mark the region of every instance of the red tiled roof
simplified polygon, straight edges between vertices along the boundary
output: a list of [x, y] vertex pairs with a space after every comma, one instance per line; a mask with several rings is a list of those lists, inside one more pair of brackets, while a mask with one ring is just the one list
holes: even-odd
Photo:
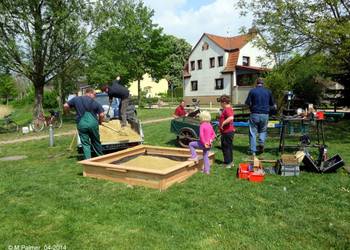
[[234, 71], [238, 61], [239, 55], [239, 50], [235, 50], [237, 51], [229, 52], [229, 54], [226, 66], [224, 70], [223, 69], [223, 73], [228, 72], [232, 72]]
[[206, 36], [215, 43], [223, 49], [226, 50], [240, 49], [242, 48], [250, 41], [256, 36], [256, 33], [250, 33], [242, 35], [231, 37], [224, 37], [205, 33]]

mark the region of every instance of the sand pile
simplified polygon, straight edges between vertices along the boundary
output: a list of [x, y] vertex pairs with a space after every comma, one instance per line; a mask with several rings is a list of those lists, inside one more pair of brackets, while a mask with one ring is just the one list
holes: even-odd
[[[101, 125], [99, 126], [100, 138], [102, 143], [107, 143], [112, 142], [123, 141], [127, 142], [128, 141], [138, 141], [141, 139], [139, 134], [131, 128], [130, 124], [129, 124], [125, 127], [122, 130], [119, 120], [112, 120], [108, 122], [104, 122], [103, 124], [109, 127], [111, 127], [109, 128]], [[115, 130], [120, 131], [119, 133], [110, 129], [111, 128]]]
[[125, 162], [121, 164], [129, 167], [137, 167], [150, 169], [161, 170], [166, 169], [179, 163], [181, 162], [179, 161], [172, 160], [170, 159], [165, 157], [146, 155], [140, 155]]

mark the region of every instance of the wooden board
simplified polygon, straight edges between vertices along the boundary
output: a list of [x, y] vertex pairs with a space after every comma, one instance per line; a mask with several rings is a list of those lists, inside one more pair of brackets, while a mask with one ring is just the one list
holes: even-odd
[[[135, 147], [98, 157], [78, 162], [83, 165], [83, 175], [86, 177], [90, 177], [124, 183], [131, 185], [137, 185], [164, 190], [175, 183], [183, 182], [191, 176], [202, 169], [203, 164], [202, 151], [198, 150], [199, 162], [197, 163], [187, 160], [190, 155], [189, 149], [183, 149], [140, 145]], [[161, 166], [158, 170], [156, 167], [148, 168], [146, 167], [147, 162], [145, 159], [145, 166], [141, 166], [138, 162], [137, 166], [133, 166], [131, 161], [128, 163], [113, 163], [119, 160], [130, 157], [132, 159], [141, 155], [150, 156], [154, 155], [158, 156], [175, 156], [183, 158], [183, 161], [166, 161], [170, 166]], [[214, 162], [214, 153], [210, 151], [209, 156], [211, 164]]]

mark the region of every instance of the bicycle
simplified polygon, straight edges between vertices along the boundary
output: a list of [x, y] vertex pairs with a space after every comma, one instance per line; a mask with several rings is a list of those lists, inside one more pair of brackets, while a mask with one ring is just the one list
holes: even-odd
[[49, 110], [50, 116], [45, 116], [43, 112], [41, 112], [35, 120], [31, 124], [34, 131], [37, 132], [42, 131], [45, 126], [48, 127], [52, 124], [53, 127], [56, 128], [61, 128], [63, 123], [62, 118], [59, 111]]
[[12, 114], [11, 114], [4, 116], [4, 117], [0, 122], [0, 131], [3, 132], [3, 131], [8, 132], [17, 132], [19, 129], [19, 125], [11, 118]]

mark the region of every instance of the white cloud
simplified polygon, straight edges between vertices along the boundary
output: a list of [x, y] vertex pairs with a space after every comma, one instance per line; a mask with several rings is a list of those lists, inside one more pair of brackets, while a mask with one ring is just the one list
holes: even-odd
[[210, 3], [201, 5], [199, 8], [194, 9], [187, 6], [191, 6], [190, 2], [185, 0], [144, 0], [146, 5], [155, 10], [154, 21], [164, 28], [165, 32], [185, 39], [194, 46], [197, 41], [204, 32], [218, 35], [229, 36], [238, 35], [240, 27], [245, 26], [249, 28], [251, 21], [249, 17], [240, 17], [239, 13], [240, 11], [232, 0], [214, 0]]

